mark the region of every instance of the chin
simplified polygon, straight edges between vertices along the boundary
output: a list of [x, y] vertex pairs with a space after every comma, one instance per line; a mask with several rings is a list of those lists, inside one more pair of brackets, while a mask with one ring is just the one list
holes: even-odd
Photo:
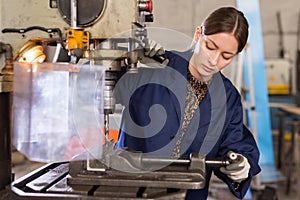
[[213, 74], [206, 71], [203, 69], [199, 69], [198, 72], [200, 75], [206, 77], [207, 76], [211, 76], [209, 75]]

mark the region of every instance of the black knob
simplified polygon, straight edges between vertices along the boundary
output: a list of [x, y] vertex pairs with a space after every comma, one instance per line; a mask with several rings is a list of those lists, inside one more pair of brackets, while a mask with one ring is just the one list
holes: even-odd
[[145, 22], [153, 22], [154, 20], [153, 14], [149, 14], [145, 15]]

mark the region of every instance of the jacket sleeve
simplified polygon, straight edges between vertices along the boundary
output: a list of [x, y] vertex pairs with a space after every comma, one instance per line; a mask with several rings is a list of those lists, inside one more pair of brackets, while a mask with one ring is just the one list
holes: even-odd
[[217, 168], [214, 171], [215, 175], [225, 182], [228, 186], [232, 193], [238, 198], [242, 199], [250, 186], [251, 181], [253, 177], [258, 174], [261, 170], [258, 163], [259, 159], [259, 151], [255, 140], [252, 133], [250, 131], [243, 123], [243, 113], [240, 95], [234, 88], [231, 92], [232, 92], [227, 101], [227, 113], [229, 117], [229, 122], [226, 126], [222, 140], [221, 147], [219, 151], [219, 155], [225, 157], [228, 151], [232, 151], [241, 154], [247, 158], [249, 163], [251, 167], [249, 171], [248, 178], [239, 184], [235, 183], [231, 180]]

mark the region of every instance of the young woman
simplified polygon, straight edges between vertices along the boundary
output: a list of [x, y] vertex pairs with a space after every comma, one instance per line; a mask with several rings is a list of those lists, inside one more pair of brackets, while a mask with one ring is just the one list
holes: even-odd
[[229, 188], [236, 197], [243, 198], [250, 185], [253, 176], [261, 172], [258, 164], [259, 152], [255, 141], [251, 133], [243, 124], [243, 113], [240, 94], [233, 85], [220, 71], [229, 64], [238, 53], [242, 51], [247, 42], [248, 34], [248, 23], [242, 12], [232, 7], [222, 7], [212, 12], [195, 31], [193, 48], [186, 52], [165, 51], [164, 55], [168, 60], [168, 66], [158, 69], [140, 68], [138, 73], [124, 75], [118, 82], [115, 90], [117, 102], [124, 105], [122, 121], [118, 141], [116, 147], [126, 147], [152, 155], [167, 156], [175, 158], [187, 157], [194, 152], [204, 154], [206, 158], [213, 158], [226, 157], [229, 151], [237, 153], [239, 162], [221, 168], [206, 167], [206, 183], [203, 189], [187, 191], [186, 199], [207, 199], [209, 183], [212, 172], [227, 184]]

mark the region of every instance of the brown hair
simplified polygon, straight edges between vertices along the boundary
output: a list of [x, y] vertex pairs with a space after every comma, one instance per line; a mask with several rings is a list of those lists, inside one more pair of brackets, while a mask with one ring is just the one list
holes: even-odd
[[222, 7], [212, 12], [205, 20], [202, 26], [202, 33], [206, 35], [210, 35], [223, 32], [231, 33], [234, 35], [238, 42], [238, 53], [242, 51], [247, 42], [248, 36], [248, 30], [249, 26], [247, 20], [242, 12], [232, 7]]

